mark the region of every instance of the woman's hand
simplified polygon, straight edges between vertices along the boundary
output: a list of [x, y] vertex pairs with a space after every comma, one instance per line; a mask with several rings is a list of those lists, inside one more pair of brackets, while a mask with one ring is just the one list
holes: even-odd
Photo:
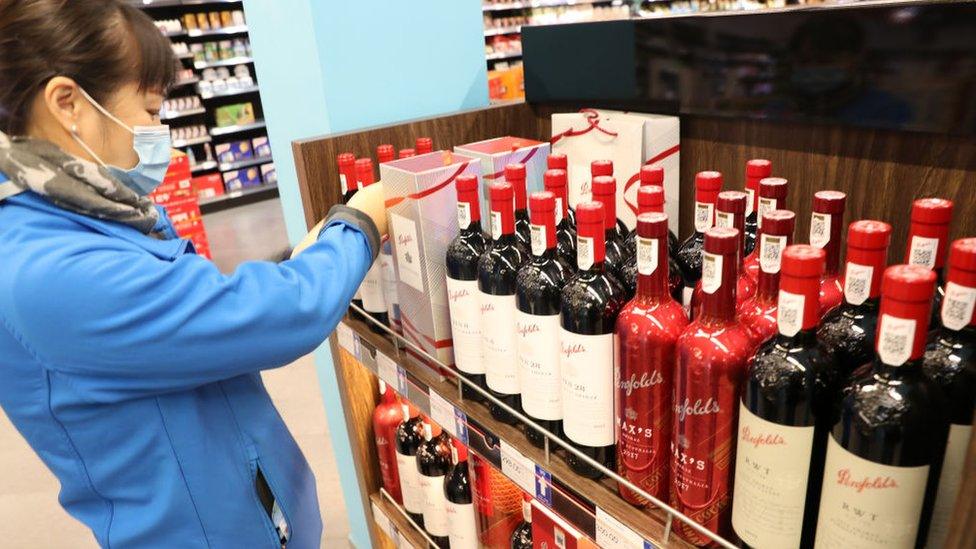
[[387, 235], [387, 219], [382, 182], [378, 182], [358, 190], [346, 205], [361, 211], [370, 217], [374, 222], [381, 236]]

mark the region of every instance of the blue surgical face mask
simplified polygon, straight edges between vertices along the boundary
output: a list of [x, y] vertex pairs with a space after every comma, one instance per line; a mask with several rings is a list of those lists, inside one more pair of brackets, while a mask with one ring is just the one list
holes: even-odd
[[161, 184], [170, 163], [171, 135], [167, 125], [129, 127], [94, 100], [87, 92], [81, 90], [82, 94], [104, 115], [133, 134], [133, 147], [139, 159], [137, 165], [130, 169], [126, 169], [108, 165], [86, 144], [81, 139], [74, 125], [71, 132], [74, 139], [97, 161], [125, 186], [141, 196], [146, 196]]

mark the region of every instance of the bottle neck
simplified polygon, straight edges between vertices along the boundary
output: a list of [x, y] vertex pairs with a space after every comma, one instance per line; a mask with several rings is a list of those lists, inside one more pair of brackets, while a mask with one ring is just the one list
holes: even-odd
[[696, 195], [694, 223], [696, 233], [703, 233], [715, 225], [715, 206], [717, 199], [718, 192], [697, 190]]
[[491, 215], [491, 231], [493, 240], [498, 241], [502, 241], [507, 235], [514, 238], [515, 228], [514, 216], [511, 202], [503, 201], [493, 201]]
[[550, 185], [545, 188], [545, 190], [554, 194], [556, 203], [555, 217], [557, 227], [562, 228], [568, 225], [568, 203], [566, 186], [562, 185], [558, 185], [554, 186]]
[[735, 254], [711, 254], [703, 251], [703, 275], [701, 280], [703, 293], [701, 315], [703, 321], [714, 321], [729, 322], [734, 320], [738, 268]]
[[554, 222], [553, 211], [541, 213], [533, 212], [533, 222], [530, 226], [530, 236], [531, 252], [534, 257], [549, 257], [554, 256], [556, 245], [556, 230]]
[[756, 290], [757, 299], [765, 303], [775, 303], [778, 297], [780, 277], [779, 272], [773, 273], [766, 272], [760, 269], [757, 276], [757, 292]]
[[825, 267], [825, 277], [836, 277], [839, 273], [839, 269], [840, 249], [843, 226], [843, 213], [832, 215], [832, 221], [830, 224], [829, 239], [823, 248], [826, 254]]
[[602, 227], [596, 224], [590, 223], [579, 225], [579, 231], [577, 235], [577, 265], [580, 271], [604, 272], [605, 267], [605, 234]]
[[669, 296], [669, 281], [668, 244], [667, 237], [642, 237], [638, 235], [635, 240], [636, 246], [636, 258], [638, 271], [637, 282], [637, 294], [638, 298], [652, 302], [656, 302]]
[[780, 274], [780, 288], [777, 309], [777, 327], [780, 334], [787, 337], [794, 337], [802, 331], [815, 331], [820, 319], [820, 309], [819, 296], [821, 283], [819, 275], [804, 277], [793, 275]]

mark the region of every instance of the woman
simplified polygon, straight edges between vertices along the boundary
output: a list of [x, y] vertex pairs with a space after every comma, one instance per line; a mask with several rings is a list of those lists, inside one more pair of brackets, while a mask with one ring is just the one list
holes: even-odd
[[311, 236], [302, 255], [280, 264], [252, 261], [226, 277], [176, 235], [164, 212], [145, 197], [161, 180], [169, 161], [169, 131], [159, 125], [159, 107], [173, 76], [175, 63], [169, 43], [144, 14], [118, 0], [0, 0], [0, 279], [0, 406], [61, 483], [60, 502], [68, 512], [91, 528], [98, 542], [104, 547], [317, 547], [322, 534], [313, 474], [262, 385], [259, 371], [285, 365], [316, 348], [336, 325], [376, 254], [385, 218], [379, 185], [361, 191], [348, 207], [337, 206]]

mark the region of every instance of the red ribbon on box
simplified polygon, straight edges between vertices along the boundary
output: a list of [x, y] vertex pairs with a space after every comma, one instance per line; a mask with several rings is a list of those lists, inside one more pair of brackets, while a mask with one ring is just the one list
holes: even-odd
[[588, 124], [587, 128], [582, 130], [575, 130], [571, 128], [559, 134], [552, 136], [550, 140], [550, 144], [554, 144], [561, 139], [568, 137], [573, 137], [586, 134], [593, 130], [597, 130], [609, 136], [616, 137], [619, 133], [600, 127], [599, 113], [593, 109], [581, 109], [579, 112], [584, 115]]
[[[517, 163], [525, 164], [532, 158], [533, 158], [538, 151], [540, 147], [535, 147], [526, 154], [521, 160], [517, 161]], [[483, 178], [487, 180], [491, 180], [496, 179], [504, 175], [504, 170], [502, 170], [497, 172], [483, 176]]]
[[[640, 180], [640, 171], [639, 171], [630, 177], [626, 183], [623, 190], [625, 198], [624, 199], [627, 206], [633, 212], [635, 216], [638, 214], [638, 209], [636, 205], [627, 200], [626, 195], [627, 191]], [[676, 145], [654, 156], [646, 161], [643, 165], [650, 165], [661, 161], [669, 157], [674, 154], [678, 153], [680, 149], [680, 145]]]
[[453, 347], [453, 343], [451, 339], [441, 340], [435, 340], [427, 335], [423, 335], [406, 317], [407, 316], [401, 314], [401, 321], [406, 335], [416, 343], [422, 346], [423, 344], [421, 338], [429, 344], [437, 349]]
[[459, 165], [457, 170], [446, 180], [420, 192], [409, 194], [405, 196], [387, 199], [384, 204], [386, 208], [392, 207], [407, 199], [418, 200], [435, 193], [450, 185], [454, 180], [466, 170], [470, 162], [464, 162]]

